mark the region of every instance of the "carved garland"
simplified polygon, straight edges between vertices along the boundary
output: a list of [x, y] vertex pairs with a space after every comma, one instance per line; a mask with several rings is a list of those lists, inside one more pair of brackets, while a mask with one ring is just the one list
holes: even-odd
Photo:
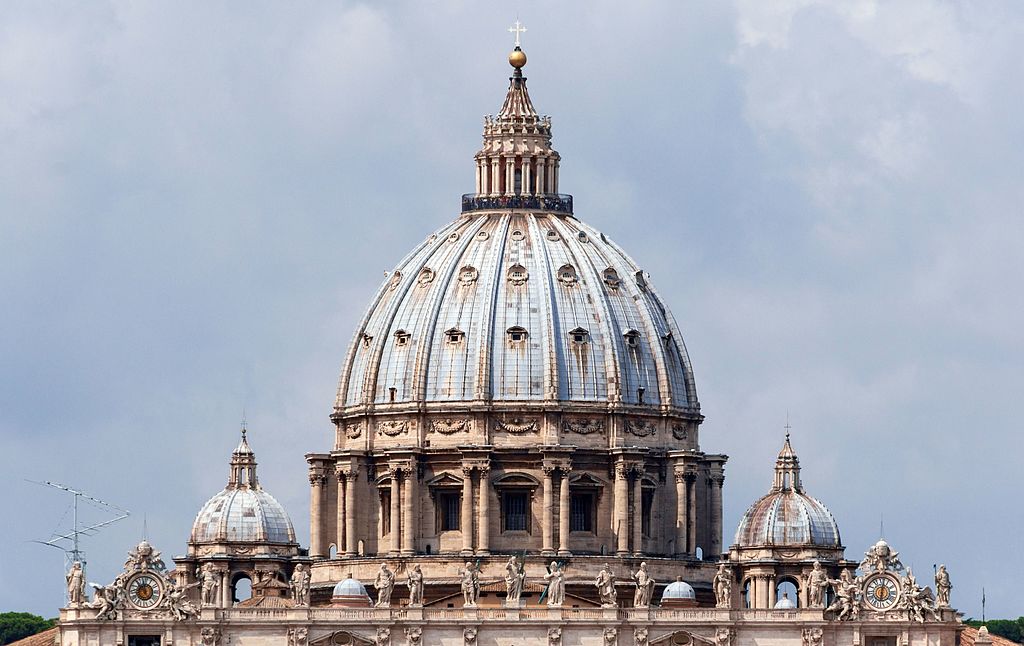
[[354, 424], [349, 424], [345, 426], [345, 434], [348, 439], [356, 439], [360, 437], [362, 433], [362, 426], [359, 422]]
[[521, 418], [515, 418], [510, 421], [495, 421], [495, 425], [498, 430], [517, 435], [528, 433], [534, 433], [538, 432], [538, 424], [536, 420], [525, 420]]
[[595, 433], [604, 433], [604, 424], [602, 420], [588, 419], [580, 419], [576, 420], [563, 420], [563, 430], [582, 435], [589, 435]]
[[431, 431], [445, 435], [450, 435], [461, 432], [469, 432], [471, 427], [470, 420], [466, 419], [457, 420], [457, 419], [445, 418], [443, 419], [431, 420]]
[[391, 437], [394, 437], [407, 432], [410, 423], [406, 420], [389, 420], [387, 421], [382, 421], [378, 423], [378, 433]]
[[687, 428], [682, 424], [673, 424], [672, 429], [672, 434], [675, 439], [680, 440], [686, 440], [688, 436]]
[[632, 420], [626, 419], [625, 426], [626, 431], [635, 436], [640, 437], [644, 437], [654, 435], [657, 429], [654, 423], [641, 420]]

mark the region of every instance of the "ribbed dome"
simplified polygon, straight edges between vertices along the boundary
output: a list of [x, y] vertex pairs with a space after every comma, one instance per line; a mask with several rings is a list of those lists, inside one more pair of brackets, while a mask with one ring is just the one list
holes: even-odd
[[787, 433], [784, 445], [778, 456], [772, 490], [753, 504], [745, 513], [738, 528], [734, 543], [741, 547], [812, 545], [826, 547], [841, 547], [839, 528], [830, 511], [819, 501], [804, 492], [798, 457], [792, 447]]
[[198, 543], [247, 542], [256, 543], [279, 543], [284, 544], [296, 542], [294, 528], [285, 510], [271, 495], [262, 489], [228, 488], [211, 498], [199, 512], [192, 529], [191, 541]]
[[375, 404], [419, 402], [502, 401], [554, 401], [638, 404], [666, 409], [697, 410], [698, 404], [688, 357], [678, 327], [646, 276], [626, 254], [602, 234], [568, 215], [505, 210], [498, 212], [466, 214], [442, 228], [413, 250], [384, 281], [358, 330], [342, 370], [335, 411]]
[[681, 580], [677, 580], [668, 585], [663, 592], [662, 601], [673, 599], [695, 599], [695, 591], [689, 584]]
[[190, 542], [198, 544], [223, 543], [259, 543], [296, 544], [294, 528], [285, 510], [270, 494], [262, 489], [256, 474], [257, 465], [255, 456], [246, 439], [246, 431], [243, 427], [239, 444], [232, 454], [229, 479], [226, 488], [214, 496], [201, 508], [193, 525]]

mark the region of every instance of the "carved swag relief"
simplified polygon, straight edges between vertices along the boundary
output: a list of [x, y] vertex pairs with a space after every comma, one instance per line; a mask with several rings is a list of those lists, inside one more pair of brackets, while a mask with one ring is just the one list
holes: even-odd
[[587, 435], [604, 432], [604, 421], [593, 419], [576, 419], [574, 420], [563, 420], [563, 427], [564, 431], [583, 435]]

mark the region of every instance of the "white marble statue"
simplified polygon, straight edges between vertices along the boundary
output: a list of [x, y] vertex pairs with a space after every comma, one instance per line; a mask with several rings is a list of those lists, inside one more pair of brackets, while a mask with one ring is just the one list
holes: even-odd
[[655, 585], [655, 581], [650, 575], [646, 563], [642, 561], [637, 572], [630, 574], [636, 584], [636, 588], [634, 596], [634, 607], [641, 608], [646, 608], [650, 606], [652, 596]]
[[518, 607], [525, 582], [525, 569], [515, 556], [511, 556], [505, 566], [506, 599], [505, 605], [513, 607]]
[[201, 584], [199, 581], [182, 587], [177, 586], [173, 580], [167, 580], [166, 599], [165, 604], [175, 621], [181, 621], [199, 615], [199, 610], [188, 597], [188, 590]]
[[97, 609], [96, 620], [116, 619], [118, 610], [123, 602], [123, 591], [119, 586], [115, 585], [106, 586], [90, 583], [95, 591], [94, 599], [90, 606]]
[[291, 590], [293, 600], [296, 606], [309, 606], [309, 596], [311, 575], [307, 565], [299, 562], [294, 569], [291, 578]]
[[911, 568], [907, 567], [905, 576], [901, 579], [901, 605], [907, 613], [909, 619], [913, 621], [924, 622], [927, 614], [937, 621], [941, 620], [934, 603], [931, 591], [918, 585]]
[[727, 569], [725, 564], [720, 564], [713, 581], [713, 586], [716, 599], [716, 608], [727, 608], [731, 607], [731, 603], [732, 581], [733, 577], [731, 572]]
[[834, 602], [827, 608], [825, 612], [834, 612], [837, 620], [856, 620], [859, 615], [860, 604], [858, 599], [859, 593], [859, 585], [852, 577], [849, 570], [843, 569], [839, 579], [831, 579], [827, 582], [833, 586], [836, 597]]
[[220, 586], [220, 576], [215, 567], [212, 563], [205, 563], [202, 568], [199, 576], [201, 583], [201, 600], [203, 605], [218, 605], [218, 594]]
[[946, 608], [950, 606], [950, 595], [952, 587], [949, 575], [946, 569], [945, 565], [940, 565], [935, 575], [936, 597], [936, 605], [941, 608]]
[[395, 574], [388, 568], [386, 563], [382, 563], [375, 579], [374, 586], [377, 590], [378, 596], [376, 607], [390, 607], [392, 594], [395, 583]]
[[600, 599], [603, 608], [613, 608], [617, 607], [617, 598], [615, 590], [615, 579], [608, 564], [605, 564], [598, 574], [595, 583]]
[[75, 561], [66, 576], [68, 598], [70, 606], [76, 606], [86, 601], [84, 573], [82, 567], [81, 562]]
[[460, 586], [463, 594], [465, 607], [476, 607], [479, 594], [480, 587], [479, 578], [479, 570], [471, 563], [466, 561], [464, 570], [460, 571], [461, 579]]
[[828, 579], [826, 573], [821, 566], [820, 562], [816, 560], [813, 565], [812, 570], [804, 576], [805, 586], [807, 590], [808, 600], [808, 606], [812, 608], [820, 608], [824, 607], [825, 590], [828, 584]]
[[416, 564], [409, 572], [407, 576], [407, 585], [409, 589], [409, 606], [423, 606], [424, 583], [423, 576], [420, 565]]
[[550, 607], [561, 607], [564, 602], [565, 594], [565, 588], [564, 571], [556, 562], [552, 561], [547, 572], [544, 576], [544, 580], [548, 581], [547, 594], [547, 605]]

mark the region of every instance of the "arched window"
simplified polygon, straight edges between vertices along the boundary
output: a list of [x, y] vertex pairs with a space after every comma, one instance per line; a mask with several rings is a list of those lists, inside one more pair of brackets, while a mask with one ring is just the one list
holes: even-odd
[[232, 578], [232, 599], [233, 603], [239, 603], [252, 597], [252, 582], [250, 577], [246, 572], [241, 572], [235, 574]]
[[[775, 604], [777, 608], [783, 600], [787, 600], [792, 603], [793, 607], [800, 607], [799, 596], [799, 588], [796, 580], [787, 577], [779, 580], [776, 587], [776, 595]], [[782, 603], [782, 608], [789, 604]]]
[[748, 579], [744, 581], [742, 588], [742, 599], [743, 607], [748, 609], [753, 607], [753, 588], [751, 579]]

